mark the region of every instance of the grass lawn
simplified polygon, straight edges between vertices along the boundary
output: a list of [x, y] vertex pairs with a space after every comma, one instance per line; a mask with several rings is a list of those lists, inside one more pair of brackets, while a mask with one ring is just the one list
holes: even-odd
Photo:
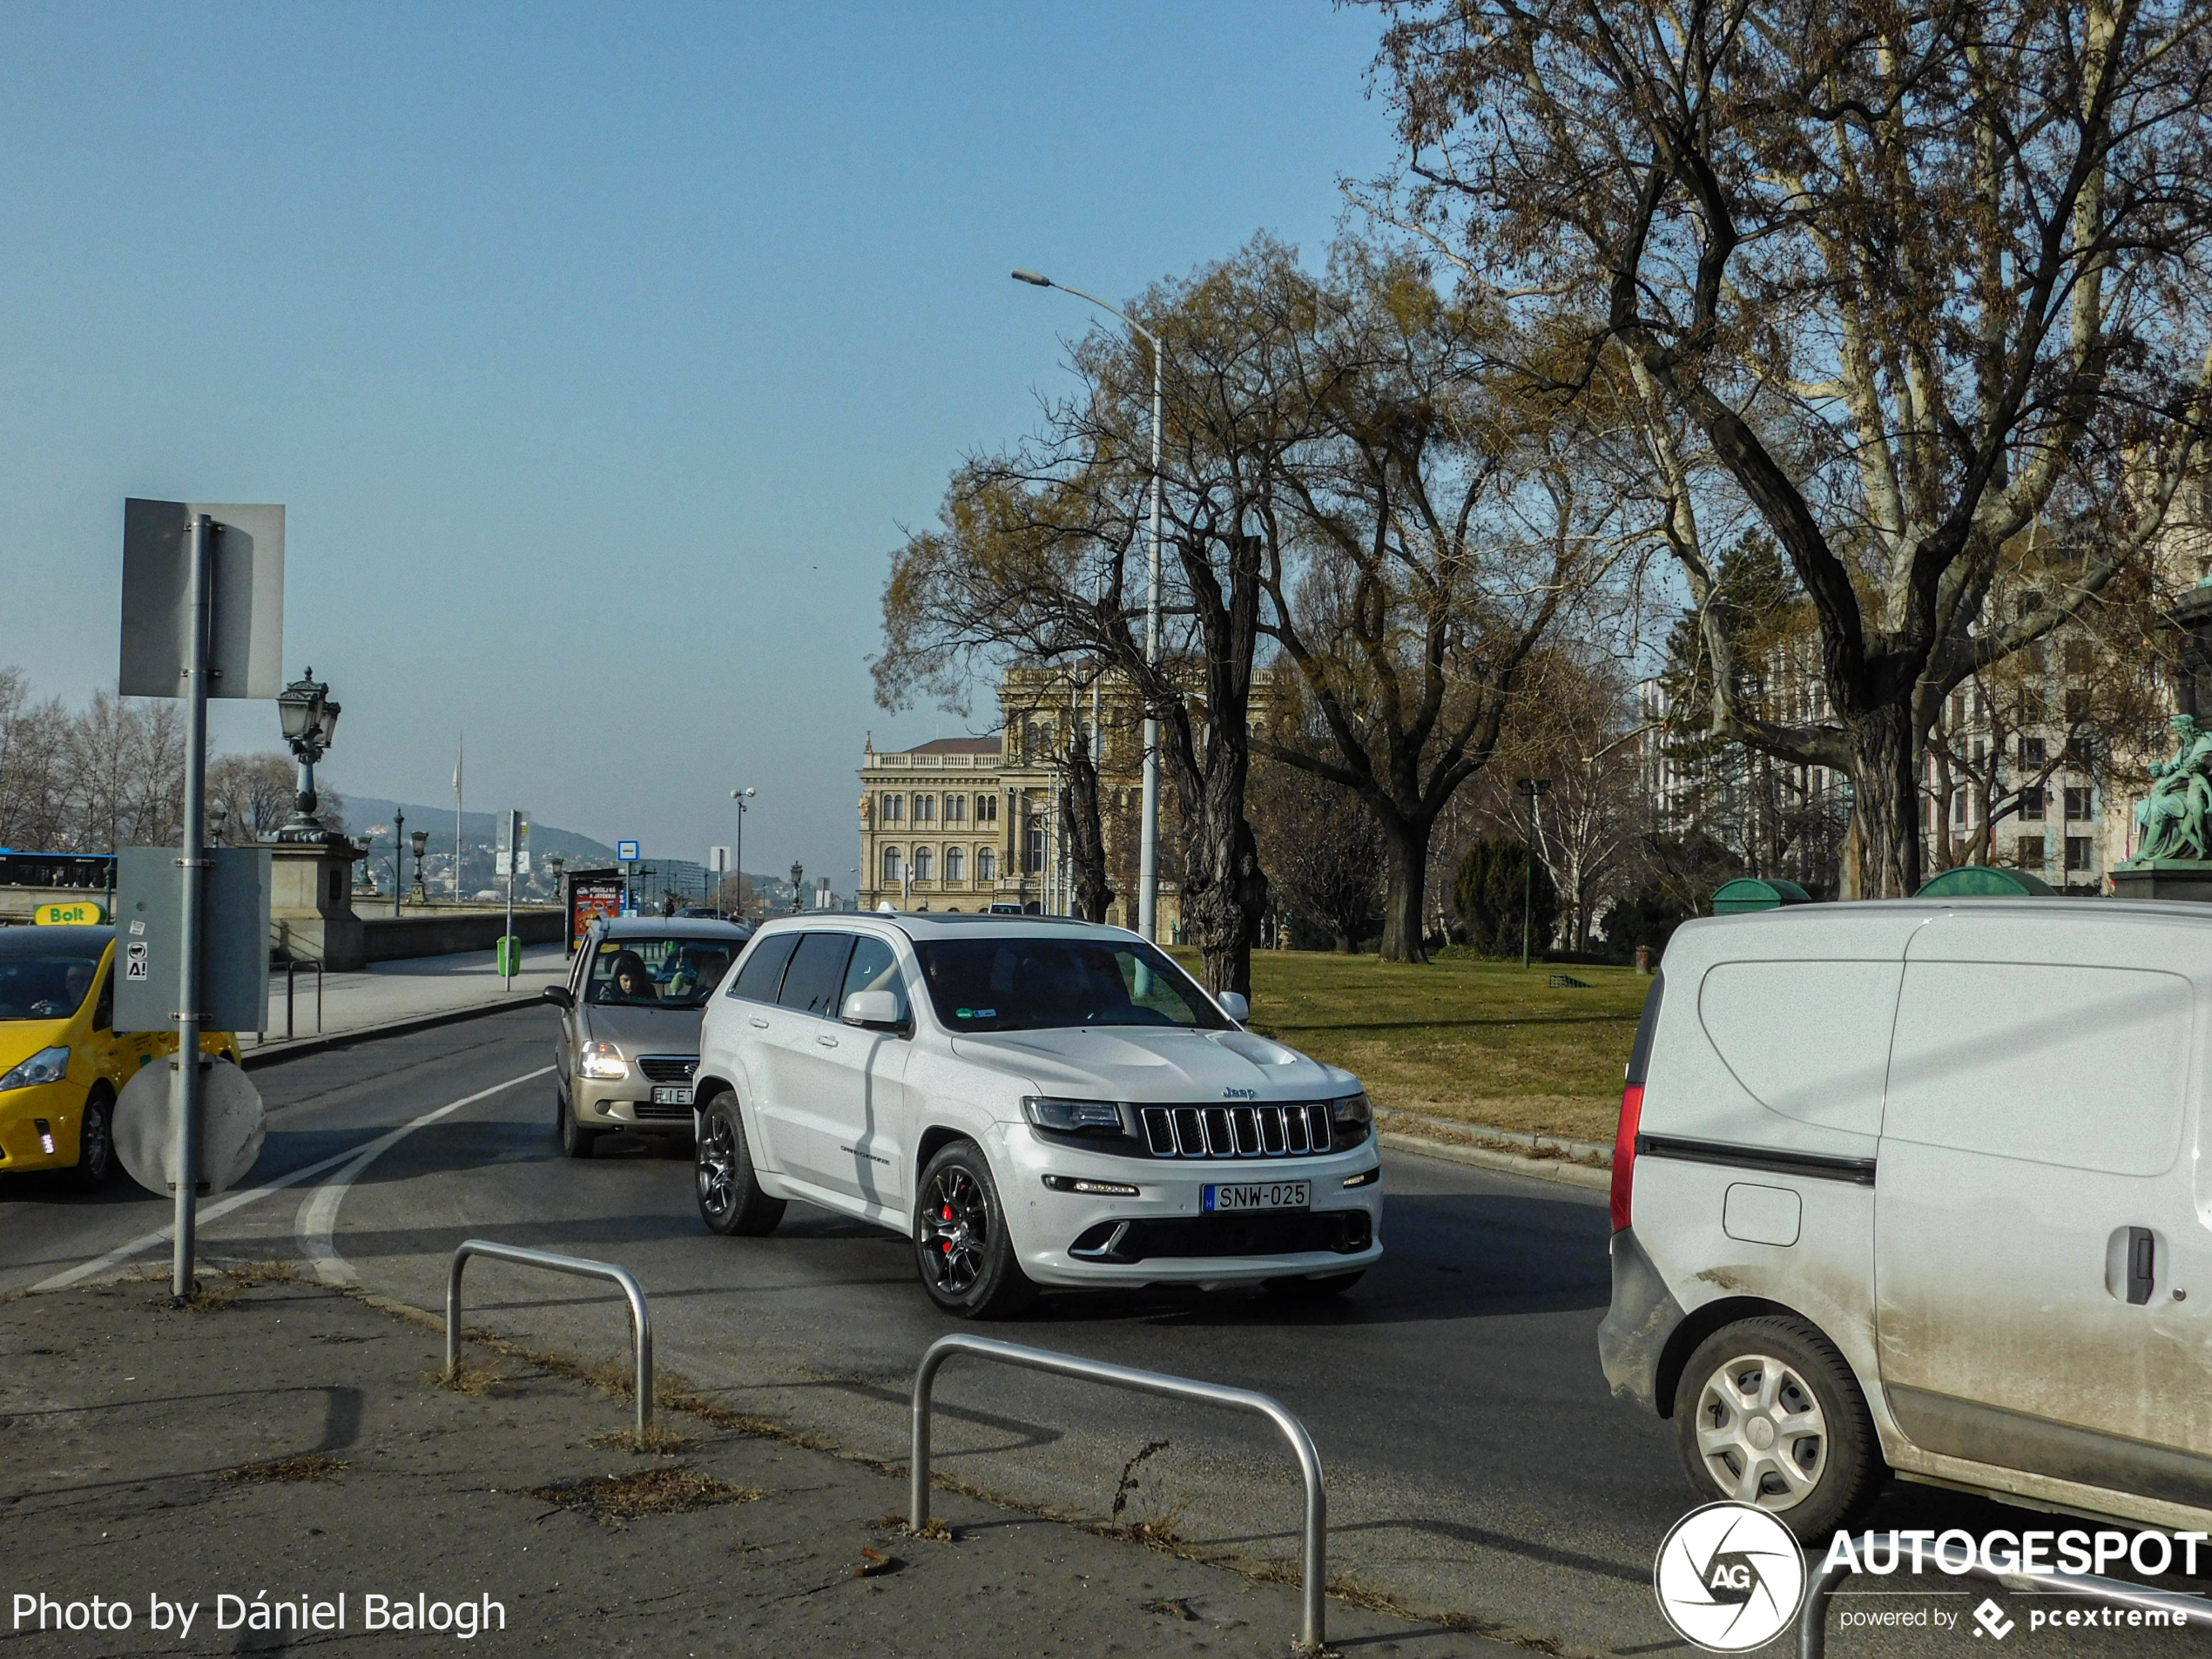
[[[1318, 1058], [1354, 1071], [1378, 1103], [1494, 1126], [1609, 1143], [1617, 1117], [1622, 1072], [1649, 981], [1624, 968], [1534, 966], [1524, 972], [1517, 963], [1458, 960], [1412, 967], [1321, 953], [1255, 952], [1253, 958], [1252, 1027]], [[1587, 988], [1550, 987], [1554, 971], [1584, 981]], [[1175, 953], [1197, 974], [1196, 952]]]

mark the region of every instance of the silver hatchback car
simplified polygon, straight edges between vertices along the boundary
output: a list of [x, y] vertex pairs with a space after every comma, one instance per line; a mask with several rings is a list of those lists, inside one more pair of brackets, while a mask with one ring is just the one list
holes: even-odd
[[693, 1126], [692, 1097], [703, 1008], [752, 933], [741, 925], [705, 919], [624, 917], [597, 921], [585, 935], [566, 984], [547, 988], [543, 995], [563, 1015], [556, 1047], [556, 1118], [562, 1150], [570, 1157], [589, 1157], [600, 1136], [610, 1132], [643, 1133], [688, 1143]]

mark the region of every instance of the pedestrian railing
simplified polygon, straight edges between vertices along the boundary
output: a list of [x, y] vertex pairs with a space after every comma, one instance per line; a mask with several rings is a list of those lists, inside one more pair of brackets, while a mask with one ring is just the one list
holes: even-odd
[[286, 974], [286, 1036], [288, 1041], [294, 1036], [294, 995], [297, 974], [303, 969], [311, 969], [314, 974], [315, 992], [315, 1028], [318, 1035], [323, 1030], [323, 994], [324, 964], [320, 960], [287, 957], [284, 965]]
[[913, 1428], [909, 1511], [912, 1527], [919, 1533], [929, 1526], [932, 1398], [936, 1374], [948, 1359], [962, 1353], [1020, 1367], [1081, 1379], [1128, 1390], [1194, 1400], [1253, 1412], [1269, 1419], [1289, 1443], [1305, 1487], [1301, 1648], [1318, 1653], [1325, 1645], [1326, 1519], [1323, 1469], [1311, 1437], [1298, 1418], [1274, 1399], [1257, 1392], [1123, 1366], [982, 1337], [957, 1333], [941, 1338], [925, 1353], [915, 1376], [912, 1399]]
[[618, 1285], [629, 1301], [633, 1328], [636, 1379], [636, 1427], [641, 1440], [650, 1432], [653, 1409], [652, 1336], [646, 1297], [635, 1278], [625, 1269], [614, 1264], [482, 1239], [469, 1239], [456, 1247], [449, 1264], [446, 1296], [446, 1372], [448, 1380], [457, 1375], [460, 1352], [462, 1271], [468, 1258], [477, 1256], [574, 1276], [604, 1279]]
[[[1994, 1569], [1971, 1548], [1944, 1548], [1940, 1540], [1924, 1547], [1940, 1570], [1952, 1576], [1973, 1576], [2012, 1590], [2067, 1594], [2115, 1608], [2176, 1618], [2187, 1624], [2212, 1628], [2212, 1603], [2198, 1596], [2157, 1590], [2148, 1587], [2100, 1576], [2037, 1570]], [[1799, 1659], [1825, 1659], [1827, 1608], [1837, 1589], [1880, 1535], [1870, 1534], [1860, 1537], [1853, 1559], [1836, 1561], [1815, 1575], [1797, 1617]], [[1896, 1534], [1887, 1534], [1892, 1552], [1899, 1546]]]

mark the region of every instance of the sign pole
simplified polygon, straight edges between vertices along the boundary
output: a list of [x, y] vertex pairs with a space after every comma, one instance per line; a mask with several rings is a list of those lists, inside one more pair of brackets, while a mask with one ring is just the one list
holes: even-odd
[[507, 877], [505, 894], [505, 918], [500, 954], [502, 975], [502, 990], [511, 989], [516, 952], [514, 939], [514, 903], [516, 879], [521, 850], [519, 832], [521, 814], [510, 809], [506, 818]]
[[175, 1199], [172, 1296], [180, 1303], [192, 1292], [195, 1254], [199, 1075], [201, 908], [206, 858], [204, 841], [206, 715], [211, 613], [210, 546], [215, 529], [210, 516], [195, 513], [188, 524], [187, 714], [180, 884], [180, 944], [176, 1020], [178, 1044], [171, 1089], [174, 1128]]

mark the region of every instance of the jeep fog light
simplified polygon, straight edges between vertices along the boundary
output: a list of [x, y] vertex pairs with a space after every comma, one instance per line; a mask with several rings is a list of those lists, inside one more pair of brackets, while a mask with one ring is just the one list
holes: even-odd
[[1136, 1185], [1110, 1181], [1048, 1174], [1042, 1177], [1044, 1186], [1055, 1191], [1095, 1196], [1134, 1197], [1141, 1196], [1141, 1189]]

